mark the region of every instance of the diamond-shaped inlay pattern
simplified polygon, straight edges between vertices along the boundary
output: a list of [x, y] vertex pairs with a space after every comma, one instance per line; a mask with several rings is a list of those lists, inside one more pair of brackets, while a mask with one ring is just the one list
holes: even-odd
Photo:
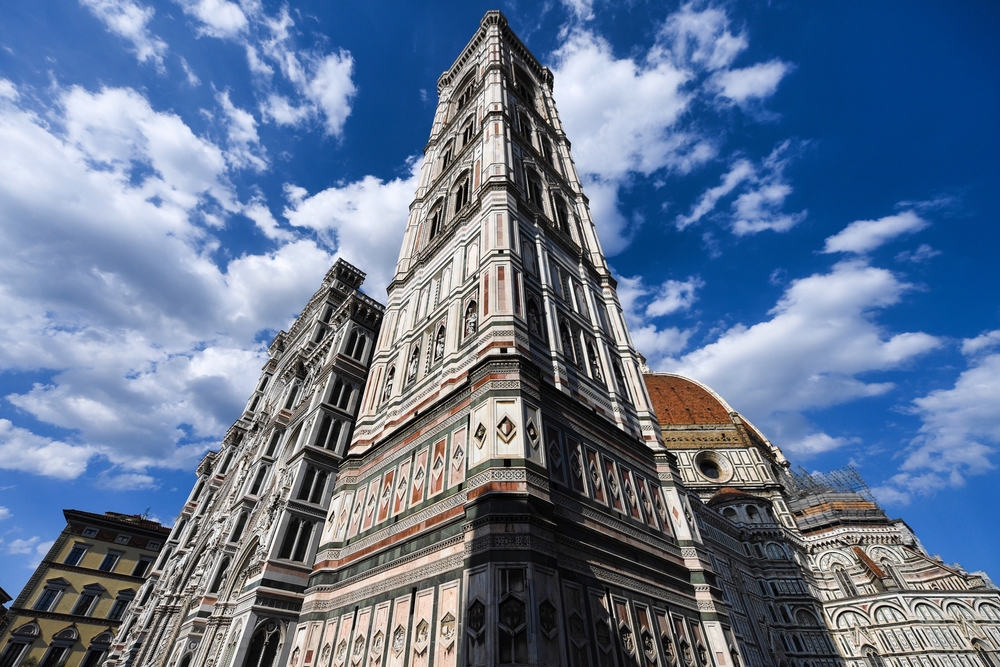
[[504, 443], [510, 443], [516, 434], [516, 426], [512, 420], [507, 416], [505, 415], [499, 423], [498, 422], [497, 429], [498, 435]]

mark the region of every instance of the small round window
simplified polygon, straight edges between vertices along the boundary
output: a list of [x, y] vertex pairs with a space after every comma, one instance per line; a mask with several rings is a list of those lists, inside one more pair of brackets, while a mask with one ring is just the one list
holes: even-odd
[[733, 469], [727, 458], [723, 455], [717, 452], [711, 451], [704, 451], [697, 454], [694, 459], [694, 463], [699, 473], [706, 479], [715, 482], [724, 482], [730, 479], [733, 474]]

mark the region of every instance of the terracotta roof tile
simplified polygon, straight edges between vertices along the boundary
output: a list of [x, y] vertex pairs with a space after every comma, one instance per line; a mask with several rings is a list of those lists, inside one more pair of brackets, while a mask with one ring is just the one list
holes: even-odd
[[691, 380], [675, 375], [654, 373], [643, 375], [660, 425], [686, 425], [731, 424], [732, 420], [726, 407], [714, 396], [702, 386]]

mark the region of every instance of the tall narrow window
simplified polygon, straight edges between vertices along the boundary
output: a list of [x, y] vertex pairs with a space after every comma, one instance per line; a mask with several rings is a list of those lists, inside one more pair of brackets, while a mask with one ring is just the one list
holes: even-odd
[[56, 588], [46, 587], [41, 594], [33, 607], [33, 610], [42, 611], [51, 611], [53, 608], [55, 603], [60, 596], [62, 589]]
[[449, 142], [445, 147], [444, 151], [443, 151], [441, 160], [442, 164], [442, 171], [446, 170], [450, 165], [452, 161], [453, 156], [454, 146], [453, 142]]
[[533, 170], [526, 170], [527, 192], [528, 201], [540, 209], [543, 209], [543, 192], [541, 182], [537, 173]]
[[79, 564], [83, 557], [89, 549], [89, 545], [78, 543], [77, 542], [65, 559], [64, 563], [68, 565], [75, 566]]
[[459, 182], [453, 192], [453, 197], [455, 202], [454, 209], [455, 214], [457, 214], [469, 203], [471, 184], [468, 175], [465, 175]]
[[134, 592], [130, 591], [127, 593], [119, 593], [114, 602], [107, 616], [108, 620], [120, 621], [134, 596]]
[[835, 565], [833, 571], [839, 586], [842, 594], [844, 598], [856, 597], [858, 593], [852, 578], [842, 565]]
[[278, 557], [295, 561], [303, 561], [307, 553], [312, 535], [314, 524], [296, 517], [292, 517], [289, 522], [283, 542]]
[[532, 146], [532, 126], [528, 116], [525, 112], [521, 111], [518, 114], [518, 128], [520, 133], [525, 139], [527, 144]]
[[276, 429], [272, 434], [265, 452], [265, 456], [272, 457], [274, 454], [284, 432], [284, 429]]
[[227, 557], [223, 559], [218, 568], [209, 590], [210, 593], [218, 593], [223, 585], [231, 563], [230, 558]]
[[351, 334], [345, 347], [345, 353], [349, 355], [353, 356], [353, 351], [358, 339], [358, 334], [357, 330], [352, 330]]
[[234, 527], [229, 540], [230, 543], [238, 542], [242, 538], [248, 519], [248, 513], [244, 511], [239, 516]]
[[475, 128], [473, 120], [471, 118], [463, 130], [462, 135], [462, 143], [463, 147], [468, 145], [472, 139], [475, 134]]
[[108, 551], [98, 569], [105, 572], [109, 572], [113, 571], [119, 560], [123, 552], [115, 551]]
[[153, 563], [153, 558], [149, 556], [141, 556], [136, 563], [131, 574], [134, 577], [144, 577]]
[[292, 408], [296, 403], [300, 387], [298, 383], [292, 385], [289, 391], [284, 407], [287, 410]]
[[82, 594], [79, 597], [71, 612], [72, 615], [85, 616], [89, 616], [99, 596], [100, 595], [94, 592], [87, 591]]
[[551, 143], [546, 135], [540, 134], [539, 139], [542, 151], [542, 155], [549, 164], [554, 166], [554, 156]]

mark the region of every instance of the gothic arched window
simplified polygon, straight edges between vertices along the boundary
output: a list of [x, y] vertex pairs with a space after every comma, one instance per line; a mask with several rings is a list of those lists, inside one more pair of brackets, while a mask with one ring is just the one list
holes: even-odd
[[237, 542], [241, 539], [248, 519], [248, 513], [244, 511], [239, 516], [230, 537], [228, 541], [232, 543]]
[[857, 596], [858, 592], [851, 576], [842, 565], [837, 564], [832, 568], [843, 597], [848, 598]]
[[569, 234], [569, 213], [564, 199], [560, 196], [554, 197], [555, 217], [555, 221], [559, 229], [565, 233]]
[[457, 214], [470, 202], [471, 182], [467, 173], [459, 179], [458, 183], [453, 190], [453, 198], [455, 203], [454, 208], [454, 213]]
[[253, 634], [244, 663], [244, 667], [272, 667], [278, 650], [282, 643], [280, 630], [277, 622], [272, 619], [262, 623]]
[[871, 647], [867, 647], [865, 650], [865, 658], [869, 667], [885, 667], [885, 663], [877, 650]]
[[437, 205], [427, 218], [428, 232], [428, 241], [434, 240], [441, 231], [443, 220], [443, 214], [441, 206]]
[[446, 145], [442, 153], [441, 162], [441, 168], [442, 172], [448, 168], [452, 162], [454, 150], [454, 143], [450, 140]]
[[541, 146], [542, 154], [544, 158], [549, 164], [554, 166], [554, 156], [552, 146], [547, 136], [539, 133], [539, 142]]
[[469, 144], [475, 134], [475, 126], [474, 121], [471, 117], [464, 127], [462, 133], [462, 144], [463, 148]]
[[216, 572], [216, 575], [209, 589], [209, 593], [217, 593], [219, 592], [228, 572], [231, 561], [229, 557], [225, 557], [221, 562]]
[[523, 111], [519, 111], [518, 116], [518, 128], [520, 133], [524, 138], [527, 144], [532, 145], [532, 125], [527, 114]]
[[543, 209], [543, 191], [540, 178], [535, 170], [529, 169], [525, 169], [527, 200], [540, 209]]

